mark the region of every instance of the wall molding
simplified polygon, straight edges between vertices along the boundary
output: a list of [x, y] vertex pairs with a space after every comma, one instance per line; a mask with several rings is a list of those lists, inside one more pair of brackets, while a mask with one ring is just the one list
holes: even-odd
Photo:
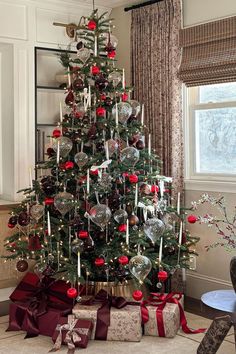
[[219, 181], [213, 180], [209, 181], [203, 180], [195, 180], [193, 179], [189, 180], [185, 180], [184, 185], [185, 183], [185, 190], [188, 191], [200, 191], [205, 192], [203, 191], [212, 192], [219, 192], [232, 193], [236, 193], [236, 180], [235, 182], [226, 180], [227, 176], [224, 181]]
[[227, 286], [232, 287], [232, 283], [229, 281], [223, 280], [218, 278], [212, 277], [199, 273], [187, 272], [187, 277], [200, 280], [205, 281], [212, 283], [221, 285], [222, 286]]

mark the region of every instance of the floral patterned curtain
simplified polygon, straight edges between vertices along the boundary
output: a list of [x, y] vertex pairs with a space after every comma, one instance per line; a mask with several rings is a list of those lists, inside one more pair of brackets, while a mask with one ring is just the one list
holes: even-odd
[[181, 50], [179, 46], [179, 33], [181, 26], [181, 0], [163, 0], [163, 1], [147, 6], [132, 10], [131, 41], [131, 67], [132, 83], [135, 89], [134, 94], [134, 98], [145, 104], [145, 123], [147, 127], [152, 135], [152, 145], [163, 162], [162, 169], [162, 173], [173, 178], [174, 195], [183, 189], [183, 143], [182, 120], [182, 92], [181, 83], [177, 76], [181, 58]]

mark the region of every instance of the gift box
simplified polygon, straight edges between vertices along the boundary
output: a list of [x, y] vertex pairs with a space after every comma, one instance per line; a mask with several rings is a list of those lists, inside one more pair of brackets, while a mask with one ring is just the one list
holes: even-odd
[[22, 303], [18, 302], [10, 304], [9, 315], [9, 326], [7, 331], [15, 331], [22, 330], [27, 332], [26, 337], [34, 337], [40, 334], [47, 336], [52, 336], [59, 320], [63, 316], [67, 316], [71, 312], [71, 308], [67, 309], [67, 306], [60, 305], [59, 308], [46, 307], [47, 309], [43, 311], [35, 307], [35, 303], [29, 301], [29, 302]]
[[144, 304], [148, 312], [148, 321], [144, 325], [144, 334], [148, 336], [160, 336], [170, 338], [175, 337], [180, 326], [180, 310], [178, 304], [175, 302], [170, 302], [175, 298], [183, 308], [183, 297], [181, 294], [177, 295], [169, 296], [169, 294], [158, 294], [158, 297], [152, 297]]
[[89, 339], [91, 338], [91, 334], [93, 327], [92, 321], [88, 320], [77, 319], [74, 315], [69, 315], [68, 318], [61, 317], [58, 322], [57, 326], [53, 334], [52, 339], [55, 344], [54, 345], [52, 351], [59, 350], [62, 344], [68, 345], [68, 349], [71, 350], [70, 353], [73, 353], [76, 347], [86, 348], [88, 344]]
[[171, 338], [175, 336], [181, 325], [183, 331], [188, 334], [203, 333], [206, 329], [200, 329], [194, 330], [190, 329], [187, 325], [187, 321], [184, 313], [183, 306], [183, 301], [184, 299], [182, 293], [173, 293], [167, 294], [155, 293], [151, 293], [149, 299], [143, 302], [141, 306], [142, 310], [142, 321], [144, 325], [144, 335], [151, 336], [155, 336]]
[[23, 330], [27, 332], [26, 337], [32, 337], [41, 334], [43, 335], [52, 336], [60, 316], [71, 314], [73, 300], [68, 298], [66, 294], [69, 287], [69, 285], [62, 281], [57, 281], [54, 279], [49, 277], [45, 277], [41, 280], [33, 273], [27, 273], [10, 296], [10, 299], [14, 302], [10, 305], [9, 322], [8, 331], [14, 330]]
[[140, 342], [142, 335], [140, 303], [128, 302], [122, 297], [108, 296], [106, 291], [102, 290], [93, 298], [76, 304], [72, 311], [76, 318], [83, 319], [88, 319], [94, 322], [94, 327], [92, 332], [91, 339], [115, 341], [129, 341]]

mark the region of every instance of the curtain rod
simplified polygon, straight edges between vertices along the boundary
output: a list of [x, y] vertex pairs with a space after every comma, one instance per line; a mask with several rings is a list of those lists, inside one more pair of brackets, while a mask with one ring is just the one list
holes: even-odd
[[151, 0], [149, 1], [135, 5], [128, 7], [124, 8], [124, 10], [125, 12], [135, 9], [143, 7], [149, 5], [153, 5], [151, 4], [157, 3], [161, 1], [164, 1], [162, 0]]

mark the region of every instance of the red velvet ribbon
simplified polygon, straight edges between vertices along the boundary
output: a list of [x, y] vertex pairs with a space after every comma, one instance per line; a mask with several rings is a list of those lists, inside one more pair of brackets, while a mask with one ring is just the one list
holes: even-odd
[[[52, 290], [51, 287], [56, 281], [52, 278], [45, 277], [42, 282], [39, 282], [34, 285], [23, 281], [22, 280], [16, 289], [25, 292], [25, 298], [20, 298], [17, 304], [17, 309], [15, 313], [10, 316], [11, 320], [8, 330], [14, 329], [19, 330], [23, 328], [27, 331], [26, 338], [34, 337], [38, 335], [39, 331], [37, 322], [37, 318], [42, 315], [46, 313], [48, 308], [52, 307], [63, 311], [68, 310], [67, 313], [71, 313], [72, 303], [68, 305], [68, 298], [63, 292]], [[56, 303], [49, 301], [49, 296], [53, 296], [61, 301], [60, 303]]]
[[187, 320], [182, 306], [179, 301], [182, 297], [182, 293], [171, 293], [167, 294], [155, 293], [151, 293], [147, 301], [143, 301], [141, 304], [142, 323], [144, 324], [148, 322], [149, 318], [149, 314], [148, 310], [146, 306], [156, 306], [156, 319], [157, 323], [158, 333], [160, 337], [165, 337], [165, 332], [163, 316], [163, 310], [167, 303], [172, 303], [176, 304], [179, 308], [180, 314], [180, 324], [184, 333], [191, 334], [202, 333], [206, 331], [206, 329], [202, 328], [195, 330], [190, 329], [187, 324]]
[[95, 297], [81, 302], [81, 305], [88, 305], [101, 304], [101, 307], [98, 309], [97, 314], [97, 320], [95, 334], [95, 339], [98, 340], [105, 340], [107, 339], [108, 329], [110, 325], [110, 311], [111, 307], [115, 307], [115, 308], [119, 309], [123, 308], [128, 305], [140, 305], [139, 303], [126, 301], [126, 299], [122, 297], [112, 296], [108, 295], [106, 291], [102, 289], [98, 293]]

